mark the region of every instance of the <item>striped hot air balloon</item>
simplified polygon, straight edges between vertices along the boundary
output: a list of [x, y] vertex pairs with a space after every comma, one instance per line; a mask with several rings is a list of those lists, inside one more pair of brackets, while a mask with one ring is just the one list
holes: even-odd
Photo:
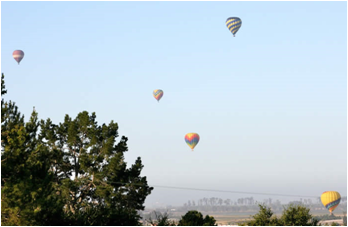
[[185, 140], [187, 144], [192, 150], [192, 152], [194, 148], [198, 143], [200, 139], [200, 136], [196, 133], [189, 133], [185, 135]]
[[157, 89], [153, 91], [153, 95], [158, 102], [160, 102], [158, 101], [162, 98], [163, 94], [163, 91], [159, 89]]
[[235, 35], [238, 31], [240, 28], [242, 24], [242, 22], [240, 18], [236, 17], [229, 17], [226, 21], [226, 25], [227, 27], [233, 35], [235, 38]]
[[330, 215], [334, 211], [339, 204], [341, 200], [341, 197], [339, 193], [335, 191], [325, 191], [321, 196], [321, 201], [324, 206], [330, 211]]
[[24, 52], [21, 50], [15, 50], [13, 53], [13, 57], [18, 63], [19, 64], [21, 60], [22, 60], [24, 56]]

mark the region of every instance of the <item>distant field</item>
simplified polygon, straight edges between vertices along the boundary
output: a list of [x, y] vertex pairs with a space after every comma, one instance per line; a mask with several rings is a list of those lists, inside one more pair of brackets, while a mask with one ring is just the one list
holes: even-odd
[[[216, 214], [211, 214], [216, 220], [218, 224], [226, 225], [229, 224], [237, 224], [238, 222], [245, 221], [249, 219], [250, 219], [250, 215], [246, 214], [237, 214], [232, 215]], [[333, 222], [340, 223], [338, 224], [343, 224], [343, 220], [341, 219], [337, 219], [339, 220], [333, 220], [321, 221], [320, 223], [324, 224], [326, 223], [330, 224]], [[315, 216], [323, 215], [322, 213], [320, 214], [312, 214]], [[337, 214], [336, 216], [343, 216], [342, 214], [340, 215]], [[282, 214], [277, 214], [275, 215], [279, 216]]]
[[[249, 211], [251, 212], [232, 212], [224, 213], [204, 212], [200, 212], [204, 215], [208, 215], [212, 216], [216, 219], [217, 223], [218, 224], [222, 225], [233, 224], [237, 224], [238, 222], [245, 221], [249, 219], [251, 219], [250, 216], [255, 214], [258, 212], [253, 212]], [[329, 214], [327, 210], [314, 210], [311, 215], [318, 216], [328, 214]], [[319, 222], [324, 224], [327, 223], [331, 224], [332, 222], [336, 222], [342, 224], [342, 219], [338, 220], [332, 220]], [[181, 216], [185, 214], [186, 213], [177, 212], [173, 213], [172, 213], [175, 218], [180, 219]], [[335, 216], [343, 216], [343, 214], [341, 213], [335, 213]], [[276, 212], [275, 215], [280, 216], [282, 212]]]
[[341, 224], [339, 225], [343, 225], [343, 220], [341, 219], [337, 220], [333, 220], [321, 221], [320, 224], [323, 225], [327, 223], [328, 224], [331, 226], [331, 223], [335, 222], [336, 223]]
[[217, 224], [227, 225], [228, 224], [237, 224], [238, 222], [245, 221], [249, 219], [250, 219], [250, 215], [227, 215], [229, 216], [221, 215], [213, 215], [217, 222]]
[[[241, 212], [235, 211], [203, 211], [198, 208], [194, 209], [200, 212], [205, 216], [206, 215], [213, 216], [217, 222], [217, 224], [224, 225], [236, 225], [237, 223], [251, 219], [251, 215], [253, 215], [259, 212], [259, 210], [253, 209], [248, 209], [250, 210], [245, 209]], [[184, 215], [185, 215], [186, 211], [178, 211], [162, 208], [161, 212], [167, 212], [170, 214], [170, 218], [177, 221]], [[311, 207], [311, 215], [316, 216], [328, 215], [329, 211], [325, 208], [321, 206]], [[335, 210], [334, 213], [335, 216], [343, 216], [343, 212], [346, 211], [346, 204], [342, 204], [342, 206]], [[330, 220], [319, 222], [325, 224], [327, 222], [330, 226], [332, 222], [336, 222], [342, 224], [342, 219], [338, 220]], [[275, 213], [278, 217], [281, 216], [282, 212], [278, 210]], [[153, 210], [147, 210], [148, 215]]]

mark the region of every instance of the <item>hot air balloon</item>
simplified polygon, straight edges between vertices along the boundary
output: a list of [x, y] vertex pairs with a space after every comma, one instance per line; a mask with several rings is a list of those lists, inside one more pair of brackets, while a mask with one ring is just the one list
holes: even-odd
[[194, 148], [198, 143], [200, 139], [199, 135], [196, 133], [189, 133], [185, 135], [185, 140], [187, 144], [192, 150], [192, 152]]
[[232, 33], [235, 38], [235, 35], [240, 28], [242, 24], [242, 22], [240, 18], [236, 17], [229, 17], [226, 21], [226, 25], [228, 29], [232, 32]]
[[163, 91], [159, 89], [157, 89], [153, 91], [153, 95], [158, 102], [160, 102], [158, 101], [162, 98], [163, 94]]
[[321, 201], [324, 206], [330, 211], [330, 214], [332, 214], [332, 213], [339, 204], [341, 199], [341, 197], [339, 193], [335, 191], [326, 191], [322, 193], [321, 197]]
[[22, 60], [24, 56], [24, 52], [21, 50], [15, 50], [13, 53], [13, 57], [18, 63], [19, 64], [21, 60]]

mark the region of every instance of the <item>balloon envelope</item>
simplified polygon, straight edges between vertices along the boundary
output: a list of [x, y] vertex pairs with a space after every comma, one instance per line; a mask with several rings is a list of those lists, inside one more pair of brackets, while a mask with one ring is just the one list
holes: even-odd
[[21, 60], [22, 60], [24, 56], [24, 52], [21, 50], [15, 50], [13, 53], [13, 57], [18, 63], [19, 64]]
[[321, 196], [321, 201], [324, 206], [332, 213], [339, 204], [341, 199], [341, 197], [339, 193], [335, 191], [325, 191]]
[[159, 89], [157, 89], [153, 91], [153, 95], [158, 102], [162, 97], [163, 95], [163, 91]]
[[187, 144], [192, 150], [192, 152], [194, 148], [198, 143], [200, 139], [199, 135], [196, 133], [189, 133], [185, 135], [185, 140]]
[[226, 25], [227, 27], [233, 35], [234, 37], [236, 33], [237, 33], [240, 28], [242, 24], [242, 22], [240, 18], [236, 17], [229, 17], [226, 21]]

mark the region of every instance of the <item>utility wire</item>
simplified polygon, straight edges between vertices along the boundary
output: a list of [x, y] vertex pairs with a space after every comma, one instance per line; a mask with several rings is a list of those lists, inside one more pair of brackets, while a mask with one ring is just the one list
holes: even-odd
[[249, 192], [237, 191], [221, 190], [207, 189], [189, 188], [178, 187], [164, 186], [153, 185], [153, 187], [169, 188], [172, 189], [190, 190], [203, 191], [220, 192], [229, 193], [246, 194], [250, 194], [267, 195], [279, 196], [292, 197], [309, 197], [316, 198], [319, 196], [313, 196], [297, 195], [279, 194], [267, 193]]
[[[178, 187], [170, 186], [152, 185], [148, 185], [149, 187], [160, 188], [176, 189], [183, 190], [205, 191], [216, 192], [230, 193], [243, 194], [247, 194], [266, 195], [278, 196], [291, 197], [306, 197], [317, 198], [320, 196], [314, 196], [298, 195], [280, 194], [270, 193], [252, 192], [237, 191], [223, 190], [208, 189], [194, 188]], [[109, 182], [107, 183], [122, 184], [128, 184], [130, 183], [114, 182]], [[144, 186], [144, 184], [135, 183], [131, 183], [131, 184], [139, 186]]]

